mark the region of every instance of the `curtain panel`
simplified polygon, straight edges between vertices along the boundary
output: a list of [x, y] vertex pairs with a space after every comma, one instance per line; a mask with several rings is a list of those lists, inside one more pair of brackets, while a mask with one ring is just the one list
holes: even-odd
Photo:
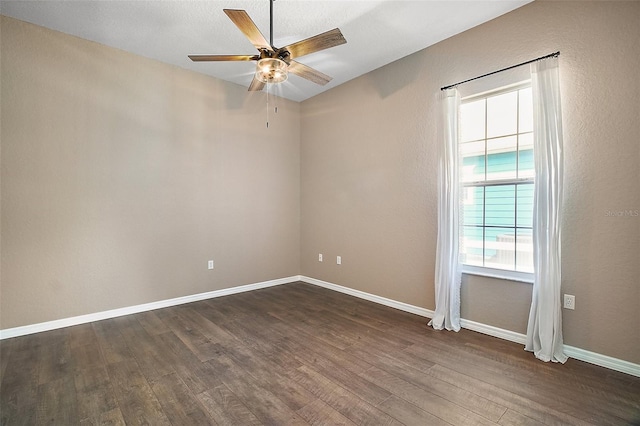
[[563, 183], [563, 149], [562, 122], [559, 81], [559, 61], [557, 57], [531, 63], [534, 121], [534, 159], [535, 175], [533, 229], [534, 279], [532, 299], [528, 325], [525, 350], [533, 352], [537, 358], [546, 362], [550, 361], [563, 363], [568, 359], [563, 351], [561, 289], [561, 234]]
[[438, 167], [438, 227], [435, 272], [435, 287], [436, 307], [433, 319], [428, 324], [438, 330], [444, 329], [456, 331], [460, 331], [460, 298], [461, 266], [459, 260], [459, 196], [460, 192], [459, 181], [459, 164], [458, 143], [460, 96], [457, 89], [451, 89], [440, 92], [440, 124], [439, 141], [440, 145]]

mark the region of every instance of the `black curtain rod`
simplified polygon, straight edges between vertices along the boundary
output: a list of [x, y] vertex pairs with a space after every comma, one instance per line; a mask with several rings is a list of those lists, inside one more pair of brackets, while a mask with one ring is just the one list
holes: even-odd
[[495, 71], [479, 76], [468, 79], [451, 85], [446, 86], [441, 88], [441, 90], [446, 90], [468, 82], [472, 81], [505, 71], [525, 65], [541, 60], [553, 57], [557, 57], [560, 55], [560, 51], [553, 53], [534, 59], [527, 61], [514, 65]]

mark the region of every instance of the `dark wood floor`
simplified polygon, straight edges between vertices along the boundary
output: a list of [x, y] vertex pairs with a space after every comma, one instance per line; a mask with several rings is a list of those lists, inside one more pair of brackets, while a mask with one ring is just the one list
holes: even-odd
[[183, 425], [284, 425], [377, 424], [435, 425], [634, 424], [640, 413], [640, 379], [573, 360], [563, 365], [538, 362], [519, 345], [464, 330], [458, 333], [437, 332], [425, 326], [424, 318], [303, 283], [295, 283], [57, 330], [0, 342], [1, 425], [74, 424]]

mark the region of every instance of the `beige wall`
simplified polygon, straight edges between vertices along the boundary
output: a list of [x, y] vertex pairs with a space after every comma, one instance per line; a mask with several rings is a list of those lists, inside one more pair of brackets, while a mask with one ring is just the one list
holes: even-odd
[[[269, 131], [265, 131], [265, 95], [248, 95], [245, 88], [18, 21], [1, 17], [1, 283], [0, 328], [4, 329], [295, 275], [299, 274], [299, 172], [300, 104], [281, 100], [277, 119], [272, 116]], [[215, 260], [215, 270], [207, 271], [207, 260]]]
[[[302, 106], [301, 177], [302, 271], [304, 275], [434, 310], [433, 280], [436, 239], [436, 96], [442, 86], [559, 50], [565, 133], [565, 170], [566, 188], [563, 245], [563, 292], [576, 295], [576, 311], [563, 310], [565, 344], [637, 363], [640, 359], [640, 217], [606, 217], [607, 211], [640, 209], [640, 84], [637, 73], [640, 68], [640, 2], [542, 2], [538, 1], [304, 102]], [[531, 296], [531, 285], [485, 278], [465, 276], [462, 291], [462, 317], [524, 334]], [[342, 266], [336, 265], [335, 255], [342, 255]], [[317, 262], [318, 253], [324, 253], [325, 262]]]

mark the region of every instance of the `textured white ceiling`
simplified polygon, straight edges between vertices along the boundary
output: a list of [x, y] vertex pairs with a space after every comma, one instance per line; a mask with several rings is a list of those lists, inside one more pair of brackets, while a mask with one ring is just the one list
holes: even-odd
[[[333, 77], [329, 85], [320, 86], [293, 75], [278, 88], [278, 94], [291, 100], [302, 101], [345, 82], [524, 5], [532, 0], [408, 1], [404, 0], [329, 1], [277, 0], [274, 4], [274, 45], [278, 47], [339, 27], [348, 43], [303, 57], [299, 61]], [[269, 38], [269, 0], [167, 1], [123, 1], [105, 0], [63, 1], [1, 0], [0, 13], [12, 17], [130, 52], [246, 86], [250, 83], [255, 67], [253, 62], [223, 62], [195, 63], [187, 58], [187, 54], [257, 54], [256, 50], [223, 12], [224, 8], [246, 10], [268, 41]]]

